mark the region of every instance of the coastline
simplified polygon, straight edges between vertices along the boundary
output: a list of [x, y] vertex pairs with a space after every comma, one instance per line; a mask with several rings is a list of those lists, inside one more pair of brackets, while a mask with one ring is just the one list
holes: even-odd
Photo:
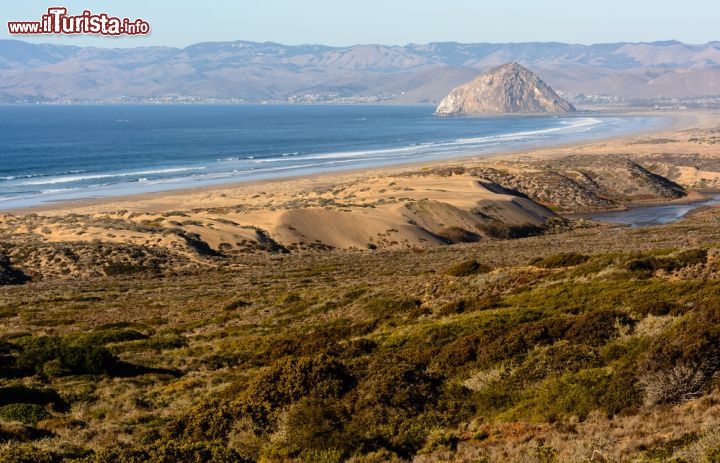
[[490, 162], [506, 160], [540, 159], [555, 153], [571, 150], [585, 150], [599, 144], [623, 144], [643, 136], [663, 134], [707, 125], [706, 120], [711, 113], [703, 111], [671, 112], [636, 111], [612, 111], [599, 113], [605, 116], [646, 117], [660, 117], [668, 119], [668, 123], [660, 127], [644, 128], [635, 132], [554, 144], [517, 150], [511, 147], [494, 153], [470, 154], [436, 160], [415, 161], [401, 164], [369, 167], [358, 167], [334, 171], [292, 175], [273, 179], [235, 180], [225, 183], [142, 193], [72, 200], [61, 200], [41, 205], [0, 210], [0, 214], [16, 215], [68, 213], [82, 211], [93, 213], [110, 210], [129, 209], [138, 212], [158, 212], [175, 209], [187, 203], [186, 198], [192, 204], [198, 195], [220, 203], [223, 195], [250, 189], [256, 191], [259, 185], [268, 190], [276, 189], [289, 190], [305, 189], [324, 185], [350, 182], [373, 177], [405, 174], [416, 171], [436, 169], [457, 165], [472, 166]]

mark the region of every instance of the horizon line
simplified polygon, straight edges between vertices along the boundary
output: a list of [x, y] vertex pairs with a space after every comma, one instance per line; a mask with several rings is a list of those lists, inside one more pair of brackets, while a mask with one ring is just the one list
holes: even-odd
[[319, 43], [301, 43], [293, 44], [271, 41], [259, 41], [239, 39], [220, 41], [200, 41], [184, 46], [162, 45], [105, 46], [89, 45], [63, 44], [48, 42], [35, 42], [13, 37], [0, 37], [0, 42], [18, 42], [35, 46], [48, 46], [76, 48], [116, 49], [159, 48], [166, 48], [182, 50], [198, 45], [215, 44], [225, 44], [246, 43], [264, 45], [275, 45], [287, 47], [323, 47], [333, 49], [340, 49], [367, 46], [397, 47], [402, 48], [413, 46], [424, 46], [436, 44], [481, 45], [516, 45], [539, 44], [547, 45], [551, 44], [587, 47], [606, 45], [618, 45], [622, 44], [631, 45], [667, 45], [676, 44], [688, 46], [711, 46], [715, 44], [720, 44], [720, 39], [701, 43], [691, 43], [673, 39], [646, 41], [628, 41], [581, 43], [554, 41], [531, 41], [509, 42], [463, 42], [454, 40], [444, 41], [435, 41], [422, 43], [418, 42], [409, 42], [403, 45], [399, 44], [367, 43], [357, 43], [349, 45], [330, 45]]

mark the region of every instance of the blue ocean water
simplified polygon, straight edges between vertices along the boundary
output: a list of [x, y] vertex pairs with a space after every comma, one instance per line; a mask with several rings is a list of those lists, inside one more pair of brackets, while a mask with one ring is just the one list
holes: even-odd
[[39, 105], [35, 106], [0, 106], [0, 209], [34, 206], [49, 202], [167, 190], [246, 180], [268, 179], [286, 176], [450, 158], [617, 135], [643, 129], [662, 122], [657, 118], [607, 116], [587, 114], [567, 116], [476, 118], [445, 118], [435, 116], [431, 106], [394, 106], [212, 105], [62, 106]]

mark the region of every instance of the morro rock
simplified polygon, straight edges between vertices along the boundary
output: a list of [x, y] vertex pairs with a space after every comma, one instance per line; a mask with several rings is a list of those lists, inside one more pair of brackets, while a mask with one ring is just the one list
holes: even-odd
[[440, 103], [436, 110], [436, 114], [447, 115], [474, 114], [495, 114], [499, 113], [512, 114], [563, 113], [576, 111], [574, 106], [559, 95], [533, 72], [516, 63], [508, 63], [483, 73], [473, 80], [453, 89]]

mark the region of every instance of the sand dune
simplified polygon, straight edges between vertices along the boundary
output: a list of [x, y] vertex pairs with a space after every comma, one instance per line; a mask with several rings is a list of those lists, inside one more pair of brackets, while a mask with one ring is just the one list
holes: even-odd
[[207, 252], [232, 253], [261, 249], [379, 249], [421, 247], [486, 239], [500, 227], [505, 231], [514, 227], [541, 226], [555, 213], [545, 207], [487, 180], [470, 175], [451, 175], [425, 172], [413, 174], [376, 176], [348, 182], [322, 185], [313, 182], [298, 190], [296, 183], [279, 182], [270, 194], [257, 191], [257, 187], [245, 186], [214, 191], [181, 192], [172, 203], [166, 195], [160, 209], [156, 197], [77, 208], [70, 215], [66, 209], [46, 212], [44, 216], [9, 217], [1, 225], [3, 231], [17, 236], [24, 235], [44, 243], [108, 243], [150, 247], [178, 252], [191, 259], [198, 251], [198, 246], [207, 246]]
[[[555, 213], [531, 200], [505, 192], [499, 193], [502, 189], [488, 181], [467, 175], [448, 176], [429, 175], [424, 176], [392, 176], [373, 179], [342, 187], [342, 191], [333, 193], [337, 199], [318, 202], [324, 206], [315, 205], [317, 192], [306, 192], [299, 195], [304, 201], [291, 201], [290, 205], [254, 208], [247, 211], [232, 211], [202, 212], [198, 214], [211, 220], [222, 218], [233, 221], [237, 226], [205, 227], [190, 230], [212, 246], [223, 242], [231, 244], [227, 235], [253, 227], [263, 230], [275, 241], [284, 246], [315, 247], [329, 247], [343, 249], [377, 247], [418, 246], [446, 243], [453, 240], [447, 237], [447, 230], [464, 231], [479, 238], [486, 235], [483, 227], [492, 223], [501, 223], [506, 226], [541, 225]], [[485, 185], [494, 185], [495, 192]]]

